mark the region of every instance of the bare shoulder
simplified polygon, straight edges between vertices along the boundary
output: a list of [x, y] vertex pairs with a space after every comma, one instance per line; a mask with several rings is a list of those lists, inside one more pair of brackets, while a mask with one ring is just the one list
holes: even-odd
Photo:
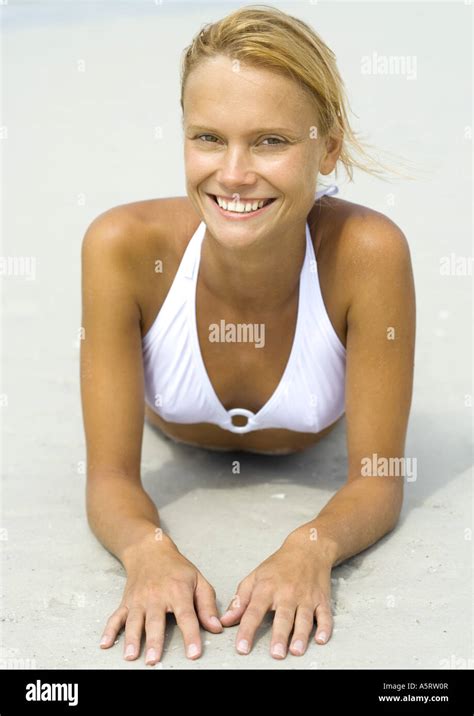
[[341, 233], [341, 254], [347, 273], [348, 285], [352, 290], [352, 299], [363, 293], [372, 293], [375, 300], [383, 289], [386, 299], [390, 300], [390, 295], [397, 296], [401, 284], [407, 286], [413, 282], [411, 258], [408, 240], [401, 228], [391, 219], [382, 213], [366, 207], [356, 205], [358, 209], [351, 214]]
[[[179, 263], [187, 243], [199, 223], [199, 219], [187, 197], [171, 197], [146, 200], [117, 205], [99, 214], [88, 226], [83, 242], [83, 254], [93, 253], [97, 261], [107, 256], [114, 262], [115, 270], [122, 265], [125, 269], [125, 276], [138, 289], [142, 282], [156, 277], [156, 265], [159, 260], [171, 272], [174, 266]], [[107, 267], [107, 261], [100, 261], [104, 271]]]
[[349, 205], [342, 227], [341, 236], [341, 246], [347, 252], [356, 256], [369, 258], [375, 254], [381, 253], [385, 255], [390, 251], [409, 251], [408, 242], [402, 230], [394, 221], [384, 214], [364, 206], [348, 202], [343, 202]]
[[139, 259], [141, 250], [146, 250], [150, 245], [159, 246], [167, 250], [180, 249], [180, 245], [185, 238], [187, 228], [199, 223], [199, 219], [187, 197], [171, 197], [146, 200], [117, 205], [99, 214], [90, 224], [85, 235], [85, 241], [103, 244], [113, 248], [130, 259]]
[[155, 318], [170, 287], [187, 244], [201, 221], [187, 197], [169, 197], [139, 201], [115, 206], [97, 216], [88, 227], [82, 245], [83, 271], [93, 271], [97, 281], [113, 286], [134, 305], [144, 334]]
[[316, 201], [308, 217], [308, 221], [317, 259], [319, 281], [323, 298], [329, 317], [340, 340], [347, 347], [349, 327], [362, 312], [364, 317], [358, 320], [366, 320], [370, 311], [377, 311], [400, 300], [396, 290], [403, 289], [414, 306], [414, 288], [410, 254], [407, 240], [401, 229], [387, 216], [365, 206], [333, 197], [325, 196]]
[[371, 252], [408, 249], [408, 242], [403, 232], [394, 221], [382, 213], [365, 206], [333, 197], [324, 197], [314, 205], [309, 217], [313, 229], [320, 227], [322, 235], [323, 250], [335, 250], [339, 252], [343, 252], [355, 260], [360, 253], [362, 258], [366, 257], [366, 251]]
[[349, 304], [354, 292], [359, 290], [375, 272], [381, 275], [378, 277], [388, 279], [388, 272], [411, 275], [411, 259], [408, 241], [402, 229], [391, 219], [382, 213], [362, 205], [333, 197], [323, 197], [322, 201], [316, 203], [310, 215], [313, 225], [319, 224], [320, 255], [321, 260], [334, 270], [334, 278], [338, 279], [339, 285], [345, 286], [348, 292], [347, 299]]

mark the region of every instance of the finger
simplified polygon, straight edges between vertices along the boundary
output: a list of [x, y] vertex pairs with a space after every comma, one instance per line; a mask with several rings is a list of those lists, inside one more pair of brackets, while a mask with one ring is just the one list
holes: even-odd
[[271, 644], [270, 647], [270, 652], [273, 658], [282, 659], [286, 656], [289, 636], [293, 628], [296, 609], [296, 605], [286, 604], [281, 604], [277, 606], [273, 623]]
[[193, 600], [193, 593], [191, 589], [188, 591], [181, 591], [180, 596], [173, 603], [173, 610], [178, 626], [180, 629], [183, 637], [186, 654], [188, 658], [193, 659], [198, 658], [201, 654], [201, 643], [199, 622], [195, 610]]
[[242, 654], [246, 654], [250, 652], [253, 642], [255, 633], [260, 625], [272, 603], [272, 600], [262, 595], [256, 598], [255, 594], [246, 609], [240, 621], [240, 625], [236, 640], [236, 647], [238, 652]]
[[147, 611], [145, 622], [146, 637], [145, 656], [145, 663], [149, 665], [153, 665], [160, 661], [162, 654], [164, 642], [166, 625], [166, 614], [164, 608], [155, 607]]
[[330, 607], [326, 602], [322, 602], [315, 610], [315, 614], [317, 622], [317, 627], [315, 635], [315, 641], [320, 644], [327, 643], [331, 635], [333, 626], [333, 620]]
[[309, 638], [314, 625], [314, 610], [310, 607], [301, 605], [297, 608], [293, 635], [290, 646], [290, 652], [294, 655], [302, 655], [306, 650]]
[[101, 648], [108, 648], [113, 645], [117, 636], [126, 620], [128, 612], [128, 609], [125, 605], [118, 608], [110, 617], [107, 622], [101, 638], [100, 645]]
[[197, 613], [200, 621], [204, 627], [209, 631], [218, 633], [223, 631], [223, 627], [218, 617], [218, 612], [216, 602], [216, 593], [214, 589], [202, 576], [198, 576], [198, 582], [195, 591], [195, 601]]
[[125, 628], [124, 654], [124, 658], [128, 660], [136, 659], [139, 655], [140, 650], [141, 638], [144, 622], [144, 611], [142, 607], [131, 607], [129, 610]]
[[250, 602], [252, 591], [252, 585], [250, 581], [240, 584], [226, 611], [220, 620], [226, 626], [230, 626], [238, 623]]

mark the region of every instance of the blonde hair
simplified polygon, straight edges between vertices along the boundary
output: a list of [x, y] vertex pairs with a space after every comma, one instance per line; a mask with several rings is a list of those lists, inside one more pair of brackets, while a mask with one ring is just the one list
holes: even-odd
[[[269, 5], [252, 5], [238, 9], [217, 22], [206, 24], [194, 37], [191, 44], [183, 51], [181, 67], [181, 108], [184, 113], [184, 93], [188, 76], [201, 62], [219, 55], [227, 56], [234, 62], [243, 63], [249, 66], [267, 69], [279, 72], [295, 80], [301, 88], [307, 92], [315, 107], [317, 119], [317, 134], [324, 139], [334, 136], [342, 136], [342, 146], [338, 161], [343, 165], [352, 183], [354, 167], [381, 178], [388, 171], [407, 178], [412, 178], [388, 167], [371, 156], [364, 147], [372, 146], [358, 139], [358, 133], [352, 129], [348, 117], [350, 109], [343, 81], [338, 71], [335, 55], [314, 30], [303, 21]], [[334, 172], [337, 178], [337, 164]]]

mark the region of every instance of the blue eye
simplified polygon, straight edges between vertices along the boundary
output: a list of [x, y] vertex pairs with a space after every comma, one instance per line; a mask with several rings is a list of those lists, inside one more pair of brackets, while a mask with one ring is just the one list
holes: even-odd
[[[271, 142], [264, 146], [277, 146], [287, 144], [286, 140], [284, 140], [278, 137], [270, 136], [272, 137], [267, 137], [262, 140], [262, 144], [265, 142]], [[219, 140], [214, 135], [210, 134], [202, 134], [197, 136], [194, 138], [206, 143], [215, 143]], [[212, 140], [210, 141], [205, 138], [209, 138]]]
[[[279, 144], [283, 144], [286, 143], [285, 141], [278, 137], [268, 137], [263, 141], [272, 140], [277, 140], [275, 141]], [[278, 145], [271, 144], [269, 145], [266, 146], [276, 146]]]
[[214, 139], [216, 139], [217, 138], [213, 136], [215, 135], [207, 134], [202, 134], [195, 138], [203, 140], [203, 137], [210, 137]]

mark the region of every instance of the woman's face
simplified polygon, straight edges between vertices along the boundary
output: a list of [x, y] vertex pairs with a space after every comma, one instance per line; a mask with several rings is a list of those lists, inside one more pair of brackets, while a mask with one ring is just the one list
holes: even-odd
[[[183, 117], [186, 184], [188, 196], [213, 235], [222, 240], [245, 244], [278, 229], [279, 233], [299, 221], [305, 221], [314, 201], [317, 178], [325, 148], [317, 136], [316, 120], [314, 108], [307, 96], [293, 80], [265, 69], [245, 67], [223, 55], [201, 63], [189, 76], [185, 87]], [[221, 210], [214, 196], [234, 202]], [[274, 200], [262, 208], [255, 202], [269, 199]]]

